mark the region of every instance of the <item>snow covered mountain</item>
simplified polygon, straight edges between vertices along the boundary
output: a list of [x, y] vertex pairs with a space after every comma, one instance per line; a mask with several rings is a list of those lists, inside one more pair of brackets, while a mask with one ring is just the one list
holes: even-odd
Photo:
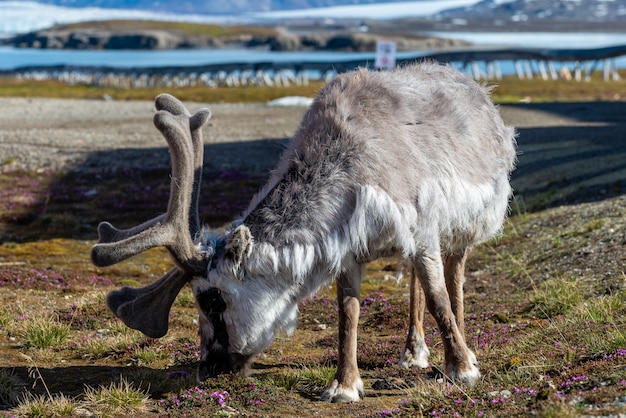
[[621, 21], [626, 22], [626, 0], [483, 0], [477, 3], [463, 7], [449, 9], [437, 14], [436, 18], [446, 18], [476, 20], [496, 20], [518, 22], [544, 22], [548, 21], [559, 22], [610, 22]]

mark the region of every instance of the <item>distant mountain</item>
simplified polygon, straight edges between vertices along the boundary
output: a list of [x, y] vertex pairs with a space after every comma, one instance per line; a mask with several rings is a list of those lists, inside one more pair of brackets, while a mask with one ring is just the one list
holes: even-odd
[[[181, 21], [200, 23], [241, 24], [275, 21], [280, 21], [282, 27], [288, 19], [310, 19], [325, 22], [331, 20], [350, 20], [354, 21], [395, 19], [407, 17], [425, 17], [445, 9], [473, 3], [479, 0], [419, 0], [398, 2], [362, 0], [343, 0], [175, 0], [148, 1], [144, 0], [29, 0], [20, 1], [11, 0], [0, 0], [0, 39], [10, 36], [48, 28], [60, 24], [105, 20], [136, 20]], [[324, 5], [333, 4], [333, 6], [299, 9], [295, 8]], [[338, 6], [339, 2], [346, 5]]]
[[[477, 21], [526, 22], [530, 23], [543, 22], [615, 22], [626, 21], [626, 0], [476, 0], [476, 2], [468, 1], [468, 6], [446, 9], [433, 17], [440, 19], [461, 19]], [[391, 3], [397, 3], [403, 0], [159, 0], [155, 1], [147, 0], [36, 0], [37, 3], [76, 8], [98, 8], [131, 10], [161, 13], [204, 15], [235, 15], [320, 8], [336, 6], [358, 6]], [[447, 1], [427, 1], [423, 3], [437, 3], [445, 4]], [[422, 3], [422, 1], [417, 0], [413, 3]]]
[[119, 9], [142, 10], [156, 12], [164, 12], [182, 14], [234, 14], [314, 8], [344, 5], [361, 5], [391, 2], [395, 0], [225, 0], [162, 0], [158, 1], [144, 0], [38, 0], [39, 3], [70, 7], [93, 7]]
[[626, 33], [626, 0], [397, 0], [154, 0], [28, 0], [24, 1], [0, 0], [0, 39], [15, 34], [44, 29], [59, 24], [99, 20], [124, 19], [147, 20], [182, 20], [201, 23], [247, 23], [277, 21], [283, 27], [303, 25], [305, 21], [310, 25], [321, 25], [318, 30], [326, 30], [325, 24], [329, 22], [367, 21], [370, 28], [376, 25], [389, 31], [411, 33], [441, 31], [482, 32], [515, 32], [519, 31], [536, 32], [601, 32]]
[[[470, 6], [451, 9], [438, 13], [435, 17], [441, 19], [460, 19], [474, 21], [499, 21], [503, 25], [508, 22], [533, 23], [552, 22], [556, 23], [577, 22], [626, 22], [626, 0], [495, 0], [484, 0]], [[625, 32], [626, 27], [622, 27]]]

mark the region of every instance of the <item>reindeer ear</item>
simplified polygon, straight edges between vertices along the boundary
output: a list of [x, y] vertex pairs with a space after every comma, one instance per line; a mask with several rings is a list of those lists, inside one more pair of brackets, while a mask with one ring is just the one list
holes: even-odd
[[239, 268], [245, 257], [249, 256], [252, 250], [253, 240], [251, 233], [248, 227], [244, 225], [240, 225], [231, 233], [227, 239], [224, 255], [224, 260], [229, 263], [234, 271]]

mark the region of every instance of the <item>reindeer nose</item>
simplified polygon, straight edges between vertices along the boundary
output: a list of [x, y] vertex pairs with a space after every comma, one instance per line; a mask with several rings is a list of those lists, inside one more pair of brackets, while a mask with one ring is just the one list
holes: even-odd
[[216, 288], [210, 288], [198, 294], [196, 297], [198, 304], [203, 311], [206, 315], [223, 313], [226, 309], [226, 303], [222, 297], [220, 289]]

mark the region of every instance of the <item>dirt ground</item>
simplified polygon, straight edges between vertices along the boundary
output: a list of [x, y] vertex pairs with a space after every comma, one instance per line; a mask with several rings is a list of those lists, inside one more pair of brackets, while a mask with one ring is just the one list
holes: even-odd
[[[513, 178], [516, 194], [529, 209], [561, 204], [596, 200], [624, 193], [626, 189], [626, 102], [587, 102], [577, 103], [518, 104], [501, 106], [503, 119], [518, 129], [519, 162]], [[4, 171], [17, 168], [79, 171], [109, 171], [139, 166], [160, 167], [170, 164], [165, 142], [152, 123], [153, 103], [80, 100], [0, 98], [0, 168]], [[205, 106], [211, 109], [213, 117], [204, 130], [205, 146], [205, 165], [209, 172], [213, 169], [263, 173], [272, 169], [286, 141], [295, 132], [305, 107], [282, 107], [259, 104], [208, 104], [186, 103], [192, 111]]]

